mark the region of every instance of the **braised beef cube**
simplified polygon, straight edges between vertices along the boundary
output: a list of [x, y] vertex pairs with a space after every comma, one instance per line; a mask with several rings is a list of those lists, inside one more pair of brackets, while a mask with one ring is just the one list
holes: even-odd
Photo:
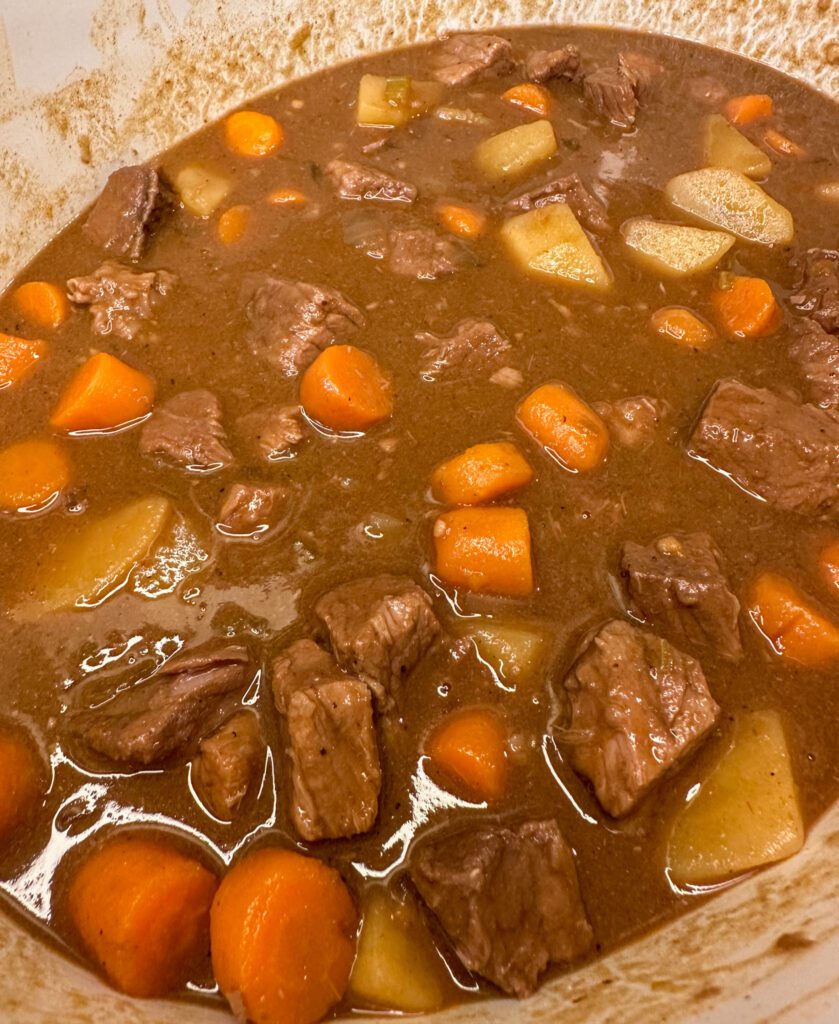
[[530, 52], [527, 57], [525, 63], [525, 74], [530, 81], [542, 83], [554, 79], [565, 79], [572, 82], [576, 78], [580, 67], [580, 51], [574, 44], [567, 44], [559, 48], [549, 51], [542, 50]]
[[803, 276], [795, 294], [790, 296], [791, 303], [821, 326], [826, 331], [834, 334], [839, 333], [839, 251], [813, 248], [809, 250], [804, 257]]
[[295, 376], [325, 348], [333, 343], [346, 341], [365, 321], [362, 312], [337, 290], [287, 279], [267, 276], [254, 276], [246, 281], [243, 293], [247, 314], [251, 327], [248, 338], [250, 348], [254, 355], [265, 360], [287, 377]]
[[187, 756], [197, 740], [215, 731], [238, 707], [241, 696], [252, 678], [248, 652], [243, 646], [223, 645], [214, 641], [196, 649], [171, 658], [152, 678], [116, 695], [111, 701], [96, 709], [77, 712], [71, 718], [71, 732], [90, 750], [112, 761], [140, 765], [153, 765], [177, 755]]
[[522, 998], [534, 992], [540, 975], [552, 963], [567, 964], [585, 955], [592, 947], [593, 935], [580, 894], [572, 852], [554, 820], [523, 823], [514, 828], [473, 823], [425, 843], [413, 854], [409, 869], [411, 880], [450, 938], [460, 960], [470, 970], [486, 978], [506, 992]]
[[459, 241], [440, 234], [430, 227], [420, 224], [393, 227], [388, 233], [384, 255], [387, 268], [393, 273], [422, 280], [431, 280], [456, 272], [469, 261], [469, 250]]
[[839, 338], [830, 334], [817, 322], [808, 317], [797, 321], [792, 328], [792, 338], [789, 348], [790, 357], [798, 364], [806, 381], [809, 400], [823, 408], [833, 408], [839, 406]]
[[257, 409], [240, 417], [237, 421], [237, 428], [245, 438], [250, 453], [256, 457], [272, 462], [288, 458], [307, 436], [307, 428], [299, 407], [295, 405]]
[[425, 347], [420, 366], [421, 375], [429, 380], [433, 380], [462, 377], [471, 378], [477, 375], [487, 375], [502, 366], [511, 347], [507, 338], [489, 321], [467, 319], [458, 323], [450, 335], [438, 336], [425, 331], [416, 334], [417, 341]]
[[326, 166], [326, 172], [333, 182], [341, 198], [355, 200], [378, 200], [411, 203], [417, 198], [417, 190], [415, 186], [388, 173], [375, 168], [340, 160], [333, 160]]
[[205, 472], [217, 469], [232, 461], [233, 457], [226, 444], [225, 434], [221, 422], [221, 410], [217, 398], [208, 391], [199, 389], [178, 394], [156, 407], [150, 419], [143, 425], [140, 435], [140, 449], [145, 454], [157, 457], [192, 471]]
[[153, 320], [159, 300], [169, 294], [177, 278], [166, 271], [136, 272], [118, 263], [106, 262], [91, 275], [73, 278], [67, 281], [68, 298], [75, 304], [89, 306], [92, 316], [94, 333], [100, 335], [114, 335], [129, 341], [134, 339], [147, 321]]
[[340, 666], [356, 675], [369, 685], [379, 699], [387, 698], [403, 677], [413, 669], [439, 634], [440, 627], [428, 595], [411, 578], [387, 575], [360, 579], [342, 585], [324, 595], [315, 605], [315, 614], [327, 633], [336, 659]]
[[266, 534], [275, 529], [289, 517], [291, 490], [287, 487], [268, 483], [258, 484], [238, 483], [231, 486], [224, 497], [218, 516], [217, 525], [221, 532], [227, 536], [258, 537]]
[[680, 643], [698, 646], [710, 646], [725, 658], [735, 660], [743, 656], [738, 620], [740, 605], [725, 576], [721, 553], [708, 533], [664, 535], [646, 546], [631, 542], [624, 543], [621, 560], [621, 569], [628, 593], [630, 613]]
[[716, 722], [720, 710], [709, 691], [700, 663], [658, 636], [623, 621], [612, 620], [595, 635], [564, 680], [564, 690], [570, 712], [566, 727], [556, 737], [567, 751], [573, 768], [589, 779], [603, 808], [615, 818], [628, 814], [661, 778], [694, 751]]
[[639, 101], [643, 101], [649, 94], [656, 79], [664, 73], [664, 67], [653, 58], [637, 52], [627, 52], [619, 55], [618, 64], [633, 80], [635, 91]]
[[95, 244], [113, 256], [137, 259], [141, 254], [150, 224], [160, 198], [160, 186], [157, 171], [141, 164], [119, 168], [111, 174], [102, 192], [94, 204], [84, 224], [84, 233]]
[[218, 819], [228, 822], [234, 818], [251, 788], [258, 779], [258, 773], [264, 761], [265, 747], [257, 717], [252, 711], [242, 711], [235, 714], [211, 735], [201, 741], [191, 769], [191, 782], [205, 807]]
[[485, 34], [462, 34], [451, 36], [442, 42], [432, 60], [432, 73], [434, 78], [450, 86], [471, 84], [482, 77], [492, 75], [501, 76], [513, 70], [512, 47], [509, 41], [497, 36]]
[[811, 405], [800, 405], [765, 389], [756, 389], [731, 378], [719, 382], [708, 399], [688, 445], [688, 453], [728, 477], [741, 488], [782, 509], [810, 515], [835, 515], [839, 510], [839, 423], [826, 412]]
[[504, 209], [510, 212], [531, 210], [555, 202], [566, 202], [580, 222], [593, 231], [603, 233], [609, 231], [610, 227], [605, 207], [601, 201], [587, 190], [577, 173], [559, 174], [555, 171], [550, 171], [538, 184], [529, 186], [526, 190], [517, 192], [505, 201]]
[[662, 426], [662, 421], [671, 411], [669, 405], [663, 400], [649, 396], [641, 395], [628, 397], [610, 402], [598, 402], [593, 404], [593, 408], [606, 422], [613, 437], [621, 444], [631, 448], [644, 448], [654, 441]]
[[585, 98], [598, 115], [619, 127], [628, 128], [634, 126], [640, 101], [649, 88], [660, 67], [651, 59], [639, 54], [620, 55], [617, 65], [599, 69], [585, 76], [583, 80]]
[[307, 841], [348, 837], [368, 831], [374, 825], [378, 812], [378, 797], [381, 785], [381, 770], [374, 726], [371, 691], [365, 683], [340, 671], [331, 658], [311, 641], [303, 640], [292, 645], [275, 660], [273, 685], [277, 707], [285, 716], [289, 736], [292, 771], [292, 793], [291, 816], [299, 835]]

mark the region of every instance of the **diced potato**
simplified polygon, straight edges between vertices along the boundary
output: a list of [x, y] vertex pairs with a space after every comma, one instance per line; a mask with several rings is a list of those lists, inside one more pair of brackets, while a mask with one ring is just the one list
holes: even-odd
[[679, 175], [669, 181], [665, 188], [665, 195], [674, 206], [716, 227], [734, 234], [748, 241], [767, 245], [788, 244], [794, 236], [794, 225], [791, 213], [767, 194], [761, 187], [740, 172], [725, 168], [709, 167]]
[[710, 271], [735, 242], [734, 236], [729, 233], [649, 220], [644, 218], [634, 218], [625, 222], [621, 228], [624, 242], [640, 261], [656, 272], [667, 275], [680, 277]]
[[557, 153], [557, 144], [552, 124], [545, 120], [538, 120], [520, 125], [492, 136], [480, 143], [473, 154], [477, 168], [490, 180], [499, 180], [522, 175]]
[[698, 794], [678, 817], [668, 846], [668, 863], [672, 879], [677, 883], [700, 884], [716, 882], [791, 856], [803, 846], [804, 828], [782, 723], [776, 712], [762, 711], [740, 716], [735, 725], [732, 745], [700, 787]]
[[209, 556], [195, 528], [180, 515], [176, 515], [155, 545], [151, 554], [137, 567], [132, 576], [133, 592], [152, 599], [173, 593], [185, 579], [201, 570], [205, 565]]
[[579, 285], [602, 289], [610, 287], [612, 278], [569, 206], [564, 203], [553, 203], [511, 218], [502, 226], [500, 234], [512, 256], [524, 269]]
[[726, 168], [740, 172], [751, 178], [764, 178], [770, 173], [772, 166], [771, 160], [767, 154], [749, 140], [721, 114], [712, 114], [705, 121], [705, 161], [707, 165]]
[[816, 187], [816, 195], [822, 200], [836, 204], [839, 204], [839, 180], [832, 182], [825, 182]]
[[190, 165], [181, 169], [174, 177], [174, 184], [180, 198], [187, 209], [198, 217], [205, 218], [211, 216], [231, 191], [233, 182], [219, 173], [198, 165]]
[[481, 659], [489, 665], [501, 681], [515, 686], [532, 683], [546, 656], [548, 640], [546, 633], [532, 626], [510, 623], [504, 624], [489, 620], [485, 623], [474, 626], [470, 625], [466, 634], [472, 641]]
[[414, 904], [400, 901], [385, 890], [373, 890], [363, 906], [363, 922], [350, 983], [350, 992], [355, 998], [378, 1008], [413, 1013], [432, 1012], [441, 1008], [444, 1001], [443, 964], [436, 952], [422, 918]]
[[414, 81], [405, 77], [391, 78], [367, 74], [363, 76], [359, 83], [357, 103], [357, 123], [362, 126], [398, 126], [406, 123], [413, 118], [422, 115], [442, 100], [445, 86], [436, 82]]

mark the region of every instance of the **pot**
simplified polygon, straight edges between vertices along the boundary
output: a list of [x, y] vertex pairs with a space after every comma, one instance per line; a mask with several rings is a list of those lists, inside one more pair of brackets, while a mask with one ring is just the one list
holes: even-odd
[[[609, 24], [668, 33], [727, 48], [767, 62], [839, 97], [839, 35], [831, 0], [765, 0], [760, 10], [733, 0], [551, 0], [496, 0], [480, 4], [390, 0], [361, 9], [346, 0], [63, 0], [2, 0], [0, 9], [0, 287], [90, 201], [114, 166], [147, 158], [250, 96], [340, 59], [429, 38], [446, 29], [531, 22]], [[561, 1021], [565, 1024], [622, 1024], [666, 1022], [835, 1022], [839, 1015], [839, 805], [821, 821], [798, 856], [740, 884], [662, 930], [580, 970], [552, 981], [524, 1004], [507, 1000], [460, 1006], [435, 1017], [447, 1024]], [[132, 1000], [119, 994], [33, 937], [16, 919], [0, 914], [0, 1019], [18, 1024], [100, 1024], [206, 1024], [231, 1020], [225, 1011], [196, 1004]]]

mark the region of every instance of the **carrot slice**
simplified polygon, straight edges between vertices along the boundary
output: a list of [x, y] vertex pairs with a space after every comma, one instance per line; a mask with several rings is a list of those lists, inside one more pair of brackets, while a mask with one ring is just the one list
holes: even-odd
[[246, 233], [250, 218], [251, 211], [249, 205], [238, 205], [229, 208], [220, 215], [217, 227], [217, 236], [224, 245], [232, 245], [239, 241]]
[[749, 608], [751, 617], [778, 655], [806, 666], [819, 666], [839, 659], [839, 627], [820, 613], [792, 582], [776, 573], [764, 572], [753, 582], [750, 593]]
[[269, 193], [266, 200], [273, 205], [296, 207], [304, 206], [308, 201], [308, 197], [302, 192], [293, 188], [278, 188]]
[[588, 472], [597, 468], [605, 459], [609, 446], [608, 428], [600, 416], [568, 387], [557, 383], [549, 383], [539, 387], [529, 394], [518, 407], [517, 418], [522, 427], [567, 469], [573, 472]]
[[659, 309], [651, 317], [650, 326], [655, 333], [683, 347], [701, 351], [710, 348], [716, 339], [712, 329], [694, 313], [682, 307], [671, 306]]
[[356, 347], [347, 345], [334, 345], [323, 350], [305, 372], [300, 385], [300, 399], [306, 413], [314, 420], [333, 430], [346, 431], [364, 430], [391, 415], [393, 407], [390, 384], [373, 357]]
[[806, 156], [806, 150], [798, 144], [781, 133], [773, 129], [767, 129], [764, 135], [764, 141], [767, 146], [780, 155], [802, 158]]
[[43, 281], [33, 281], [24, 284], [17, 288], [13, 295], [13, 300], [20, 313], [28, 320], [42, 327], [57, 328], [66, 320], [69, 312], [69, 304], [65, 293], [54, 283]]
[[552, 103], [552, 98], [550, 92], [542, 86], [534, 83], [522, 83], [508, 89], [502, 95], [502, 99], [517, 106], [533, 112], [544, 118], [549, 116]]
[[527, 515], [522, 509], [505, 507], [456, 509], [437, 517], [433, 530], [437, 574], [447, 583], [473, 591], [515, 596], [531, 594], [534, 585], [531, 555], [531, 539]]
[[438, 213], [443, 226], [452, 233], [464, 238], [473, 238], [479, 236], [484, 231], [487, 219], [485, 214], [473, 208], [454, 204], [445, 204], [439, 208]]
[[46, 355], [47, 347], [45, 341], [26, 339], [0, 332], [0, 391], [20, 381], [31, 372], [40, 360]]
[[5, 843], [12, 838], [17, 828], [27, 821], [43, 798], [44, 788], [43, 772], [34, 751], [29, 743], [19, 736], [4, 732], [0, 736], [0, 842]]
[[497, 801], [504, 795], [507, 772], [507, 732], [500, 717], [491, 710], [478, 708], [455, 712], [445, 717], [433, 730], [427, 742], [426, 749], [432, 764], [466, 789], [466, 795], [488, 802]]
[[357, 913], [349, 892], [339, 874], [321, 861], [288, 850], [264, 848], [245, 856], [224, 877], [211, 911], [211, 937], [213, 968], [221, 991], [241, 1016], [257, 1024], [315, 1024], [341, 999], [347, 987], [354, 956]]
[[725, 105], [725, 115], [731, 123], [738, 125], [746, 124], [755, 120], [771, 116], [774, 107], [772, 97], [766, 94], [748, 94], [731, 98]]
[[217, 886], [216, 876], [195, 859], [179, 852], [165, 842], [134, 835], [116, 835], [87, 856], [73, 876], [68, 891], [68, 908], [72, 921], [86, 951], [115, 987], [129, 995], [143, 997], [163, 996], [181, 987], [209, 951], [209, 911]]
[[68, 431], [87, 430], [103, 430], [116, 428], [146, 415], [152, 408], [155, 391], [153, 382], [148, 376], [106, 353], [97, 353], [77, 370], [65, 388], [50, 419], [50, 424], [57, 429]]
[[475, 445], [437, 467], [432, 476], [431, 484], [433, 496], [438, 500], [448, 504], [463, 505], [477, 505], [517, 491], [528, 485], [533, 477], [532, 468], [516, 446], [508, 442], [496, 442]]
[[53, 441], [41, 439], [30, 439], [13, 445], [0, 452], [0, 508], [7, 511], [40, 510], [64, 489], [70, 481], [71, 474], [69, 461], [61, 448]]
[[248, 157], [265, 157], [276, 151], [284, 142], [284, 132], [278, 122], [269, 115], [254, 111], [239, 111], [227, 117], [224, 124], [225, 138], [230, 149], [240, 155]]
[[839, 594], [839, 538], [828, 543], [821, 551], [818, 560], [820, 573], [825, 583]]
[[722, 327], [733, 337], [748, 338], [762, 337], [774, 332], [781, 323], [783, 314], [768, 283], [764, 279], [734, 275], [727, 287], [716, 287], [712, 289], [710, 299]]

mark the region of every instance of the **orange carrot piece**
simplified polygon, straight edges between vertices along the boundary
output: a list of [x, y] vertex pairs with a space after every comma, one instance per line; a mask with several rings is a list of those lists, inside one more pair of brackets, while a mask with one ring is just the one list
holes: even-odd
[[393, 407], [390, 384], [374, 358], [364, 351], [349, 345], [332, 345], [321, 352], [305, 372], [300, 385], [300, 399], [304, 409], [311, 418], [331, 429], [341, 431], [357, 431], [364, 430], [391, 415]]
[[115, 835], [86, 857], [69, 882], [68, 901], [69, 914], [85, 950], [115, 987], [131, 996], [162, 997], [181, 987], [209, 952], [209, 910], [218, 884], [215, 875], [193, 858], [179, 852], [165, 842], [134, 835]]
[[315, 1024], [342, 998], [347, 987], [354, 957], [357, 910], [340, 875], [318, 859], [276, 848], [263, 848], [242, 858], [224, 877], [211, 911], [211, 940], [214, 974], [222, 992], [240, 1015], [257, 1024]]
[[155, 391], [153, 381], [148, 376], [106, 353], [97, 353], [77, 370], [65, 388], [50, 419], [51, 427], [69, 432], [81, 430], [105, 430], [122, 426], [147, 414], [152, 408]]
[[529, 484], [533, 476], [532, 468], [516, 446], [508, 442], [496, 442], [475, 445], [437, 467], [432, 474], [431, 486], [433, 497], [447, 504], [462, 505], [474, 505], [494, 500], [504, 495], [518, 491]]
[[522, 509], [506, 507], [456, 509], [437, 517], [433, 529], [436, 571], [444, 582], [476, 592], [484, 592], [510, 596], [523, 596], [531, 593], [534, 585], [531, 552], [531, 539], [527, 515]]
[[512, 104], [533, 112], [544, 118], [549, 116], [552, 103], [551, 93], [543, 86], [533, 83], [522, 83], [508, 89], [502, 95], [502, 99]]
[[767, 281], [758, 278], [735, 275], [727, 287], [714, 287], [709, 298], [721, 325], [731, 337], [748, 338], [762, 337], [774, 332], [781, 323], [783, 314]]
[[825, 583], [839, 595], [839, 537], [826, 545], [819, 554], [818, 563], [821, 576]]
[[56, 497], [69, 483], [71, 474], [69, 461], [61, 448], [53, 441], [42, 439], [31, 439], [14, 444], [0, 452], [0, 508], [7, 511], [40, 510]]
[[44, 794], [44, 781], [43, 772], [36, 755], [30, 744], [18, 735], [4, 732], [0, 734], [0, 842], [6, 843], [12, 838], [17, 828], [24, 824], [40, 803]]
[[802, 158], [806, 156], [806, 150], [801, 146], [774, 129], [769, 128], [764, 134], [764, 141], [766, 145], [779, 155], [790, 156], [798, 158]]
[[465, 788], [467, 796], [490, 802], [497, 801], [504, 795], [507, 773], [507, 732], [501, 719], [494, 711], [478, 708], [454, 712], [445, 717], [433, 730], [426, 744], [426, 750], [434, 766]]
[[438, 211], [439, 217], [444, 227], [450, 232], [463, 238], [474, 238], [482, 234], [486, 226], [487, 218], [484, 213], [474, 208], [453, 204], [446, 204], [439, 207]]
[[792, 582], [776, 573], [765, 572], [754, 581], [750, 589], [749, 609], [752, 619], [778, 655], [806, 666], [819, 666], [839, 659], [839, 627], [820, 613]]
[[0, 332], [0, 391], [20, 381], [31, 372], [40, 360], [46, 355], [47, 347], [45, 341], [26, 339]]
[[269, 193], [266, 201], [273, 205], [296, 207], [300, 207], [304, 205], [308, 202], [308, 197], [302, 192], [296, 189], [283, 187], [276, 189]]
[[224, 245], [231, 245], [241, 240], [247, 230], [251, 212], [249, 205], [239, 205], [228, 208], [220, 215], [217, 227], [217, 236]]
[[17, 288], [13, 295], [13, 300], [20, 313], [29, 321], [41, 327], [57, 328], [65, 321], [69, 313], [69, 304], [65, 293], [54, 283], [43, 281], [33, 281], [24, 284]]
[[596, 469], [605, 459], [609, 446], [608, 428], [600, 416], [568, 387], [557, 383], [549, 383], [539, 387], [529, 394], [518, 407], [517, 418], [523, 428], [567, 469], [573, 472], [586, 472]]
[[681, 347], [703, 351], [711, 347], [716, 339], [712, 329], [694, 313], [683, 307], [672, 306], [659, 309], [652, 315], [650, 323], [652, 330], [662, 337], [674, 342]]
[[224, 124], [225, 137], [229, 148], [239, 155], [249, 157], [265, 157], [276, 151], [284, 141], [284, 131], [275, 119], [269, 115], [254, 111], [239, 111], [227, 117]]
[[725, 114], [729, 121], [736, 125], [743, 125], [759, 119], [771, 116], [773, 112], [773, 101], [770, 95], [763, 94], [749, 94], [731, 98], [725, 105]]

